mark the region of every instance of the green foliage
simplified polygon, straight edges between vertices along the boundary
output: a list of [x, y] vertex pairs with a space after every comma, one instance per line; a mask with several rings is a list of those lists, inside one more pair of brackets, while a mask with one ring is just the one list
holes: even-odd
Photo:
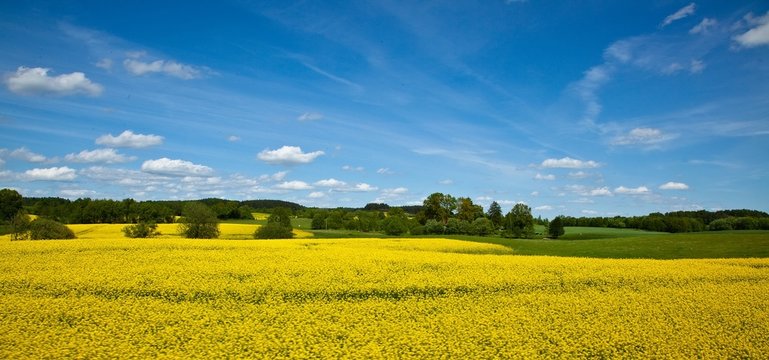
[[38, 218], [29, 224], [29, 238], [32, 240], [55, 239], [72, 239], [76, 238], [74, 232], [66, 226], [58, 222], [51, 220], [42, 218]]
[[491, 235], [495, 233], [496, 229], [492, 221], [486, 218], [476, 218], [472, 223], [470, 229], [470, 234], [473, 235], [486, 236]]
[[184, 207], [180, 221], [179, 230], [182, 235], [187, 238], [217, 238], [219, 235], [219, 221], [215, 213], [204, 204], [197, 202], [189, 203]]
[[268, 222], [268, 223], [260, 227], [255, 231], [254, 236], [255, 239], [288, 239], [293, 238], [292, 228], [289, 226], [287, 227], [278, 222]]
[[5, 188], [0, 190], [0, 223], [11, 221], [11, 220], [22, 208], [23, 204], [23, 200], [22, 196], [15, 190]]
[[563, 221], [561, 216], [557, 216], [549, 223], [548, 228], [548, 236], [554, 239], [556, 239], [561, 236], [565, 234], [565, 230], [563, 225]]
[[488, 210], [486, 214], [487, 218], [491, 221], [495, 228], [495, 229], [499, 229], [502, 225], [504, 219], [501, 207], [495, 200], [490, 205]]
[[397, 213], [393, 215], [394, 208], [390, 209], [389, 216], [382, 221], [382, 228], [386, 235], [397, 236], [407, 233], [409, 229], [407, 221], [405, 214], [399, 215]]
[[531, 209], [527, 204], [517, 203], [505, 217], [505, 222], [506, 236], [517, 238], [531, 238], [534, 234], [534, 220], [531, 213]]
[[149, 238], [154, 237], [160, 235], [160, 233], [157, 229], [157, 224], [153, 223], [141, 222], [136, 224], [126, 226], [122, 228], [122, 231], [126, 237], [133, 238]]
[[29, 232], [30, 228], [31, 220], [29, 216], [24, 210], [20, 210], [10, 221], [11, 229], [11, 240], [23, 240], [28, 239], [30, 235]]
[[292, 215], [290, 209], [283, 207], [275, 208], [268, 218], [267, 223], [276, 223], [284, 227], [291, 228], [291, 217]]

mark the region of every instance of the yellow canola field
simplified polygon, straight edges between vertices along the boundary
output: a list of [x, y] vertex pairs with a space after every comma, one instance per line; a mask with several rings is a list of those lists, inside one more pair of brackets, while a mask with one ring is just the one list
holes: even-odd
[[[72, 229], [78, 239], [98, 239], [119, 238], [124, 237], [122, 229], [126, 224], [69, 224], [68, 227]], [[219, 225], [220, 235], [219, 239], [253, 239], [253, 235], [255, 231], [259, 226], [254, 224], [240, 224], [224, 223]], [[162, 234], [157, 238], [181, 238], [178, 228], [178, 224], [158, 224], [157, 230]], [[311, 232], [295, 229], [293, 231], [295, 238], [306, 238], [314, 236]], [[8, 234], [0, 239], [9, 238]]]
[[502, 246], [440, 239], [362, 239], [247, 241], [165, 239], [84, 239], [57, 241], [0, 241], [0, 358], [338, 358], [596, 358], [765, 358], [769, 350], [769, 259], [665, 260], [630, 260], [517, 256]]

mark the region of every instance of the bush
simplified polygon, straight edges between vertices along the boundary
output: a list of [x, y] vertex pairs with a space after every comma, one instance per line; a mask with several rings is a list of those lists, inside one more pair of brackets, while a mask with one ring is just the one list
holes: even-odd
[[12, 218], [10, 223], [11, 231], [11, 240], [24, 240], [29, 238], [29, 232], [30, 228], [31, 220], [28, 214], [23, 210], [21, 210]]
[[153, 223], [142, 222], [132, 225], [128, 225], [122, 228], [122, 231], [126, 237], [133, 238], [149, 238], [154, 237], [160, 235], [160, 233], [157, 229], [157, 224]]
[[255, 231], [254, 236], [255, 239], [288, 239], [293, 238], [293, 233], [291, 227], [287, 227], [277, 222], [269, 222], [265, 225], [261, 226]]
[[73, 231], [61, 223], [51, 220], [39, 218], [30, 223], [29, 228], [29, 236], [31, 240], [54, 239], [74, 239], [76, 237]]
[[495, 232], [495, 228], [491, 220], [484, 218], [478, 218], [473, 221], [471, 225], [471, 234], [474, 235], [484, 236], [492, 234]]

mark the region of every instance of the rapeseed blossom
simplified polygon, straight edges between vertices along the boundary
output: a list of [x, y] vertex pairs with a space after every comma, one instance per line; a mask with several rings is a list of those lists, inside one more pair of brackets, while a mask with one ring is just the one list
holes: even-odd
[[544, 357], [592, 358], [599, 357], [762, 358], [769, 350], [769, 259], [633, 260], [519, 256], [513, 250], [496, 245], [441, 239], [309, 239], [268, 241], [160, 239], [126, 239], [118, 235], [58, 241], [0, 241], [0, 358], [135, 358], [160, 357], [189, 358], [521, 358]]

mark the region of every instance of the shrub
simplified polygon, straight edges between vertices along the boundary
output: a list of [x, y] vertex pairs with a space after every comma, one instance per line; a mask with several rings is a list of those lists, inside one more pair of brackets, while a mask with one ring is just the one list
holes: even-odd
[[287, 227], [277, 222], [268, 222], [268, 223], [260, 227], [255, 231], [254, 236], [255, 239], [288, 239], [293, 238], [293, 233], [291, 227]]
[[54, 239], [74, 239], [76, 237], [73, 231], [61, 223], [51, 220], [39, 218], [30, 223], [29, 228], [29, 236], [31, 240]]
[[149, 238], [154, 237], [160, 235], [160, 233], [157, 229], [157, 224], [153, 223], [142, 222], [132, 225], [128, 225], [122, 228], [122, 231], [126, 237], [133, 238]]

